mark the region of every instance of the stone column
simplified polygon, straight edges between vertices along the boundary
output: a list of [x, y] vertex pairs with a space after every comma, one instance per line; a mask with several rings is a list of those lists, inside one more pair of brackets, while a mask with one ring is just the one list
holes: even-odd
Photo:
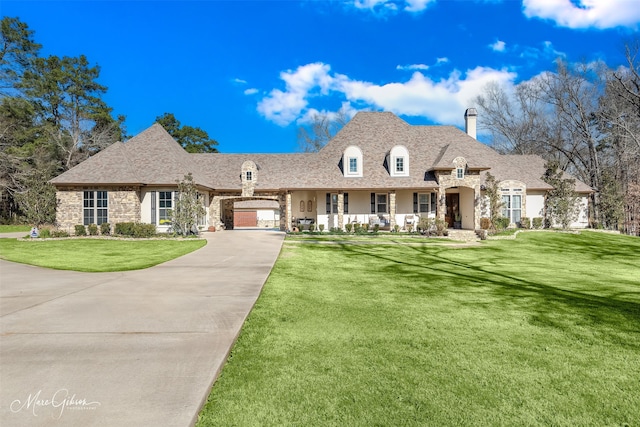
[[337, 196], [338, 198], [338, 223], [337, 227], [342, 230], [343, 229], [344, 219], [344, 196], [343, 192], [339, 192]]
[[437, 197], [438, 197], [437, 204], [437, 218], [443, 221], [445, 220], [446, 212], [446, 189], [441, 186], [440, 186], [438, 190]]
[[290, 192], [287, 192], [285, 197], [286, 203], [286, 218], [285, 231], [290, 231], [292, 228], [292, 196]]
[[389, 203], [390, 223], [389, 221], [390, 226], [390, 230], [394, 230], [393, 229], [396, 224], [396, 217], [395, 219], [397, 209], [396, 208], [396, 192], [395, 190], [391, 190], [389, 196]]
[[223, 224], [221, 219], [222, 209], [222, 202], [223, 198], [217, 195], [211, 196], [209, 219], [209, 224], [214, 226], [218, 230], [223, 230]]
[[481, 192], [480, 185], [475, 185], [474, 188], [474, 229], [479, 231], [480, 227], [480, 219], [482, 215], [482, 197]]

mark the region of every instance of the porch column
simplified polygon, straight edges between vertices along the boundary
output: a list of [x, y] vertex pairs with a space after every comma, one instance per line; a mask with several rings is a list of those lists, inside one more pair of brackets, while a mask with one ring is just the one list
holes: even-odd
[[223, 198], [219, 195], [215, 195], [211, 197], [210, 205], [209, 218], [209, 224], [214, 226], [218, 230], [223, 230], [223, 223], [221, 219], [222, 213], [222, 202]]
[[291, 230], [291, 194], [287, 192], [283, 192], [279, 193], [278, 197], [280, 216], [279, 226], [280, 230], [286, 232]]
[[480, 227], [480, 219], [482, 215], [482, 197], [480, 188], [479, 184], [474, 187], [474, 229], [479, 231]]
[[395, 219], [397, 209], [396, 208], [396, 192], [395, 190], [391, 190], [389, 196], [389, 203], [390, 223], [389, 221], [390, 227], [390, 231], [394, 229], [394, 227], [396, 224], [396, 217]]
[[337, 227], [341, 230], [343, 229], [344, 217], [344, 195], [342, 191], [340, 191], [337, 196], [338, 198], [338, 222]]
[[292, 230], [292, 197], [290, 192], [286, 192], [286, 231], [288, 231]]
[[437, 218], [443, 221], [445, 220], [446, 212], [447, 208], [446, 203], [446, 189], [442, 187], [439, 187], [437, 194], [438, 199], [437, 202]]

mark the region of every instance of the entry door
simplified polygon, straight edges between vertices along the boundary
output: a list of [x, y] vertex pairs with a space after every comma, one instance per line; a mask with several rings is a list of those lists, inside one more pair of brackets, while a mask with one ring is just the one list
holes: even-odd
[[459, 193], [451, 193], [446, 195], [446, 209], [447, 207], [445, 219], [448, 225], [448, 227], [453, 228], [456, 214], [460, 212], [459, 199]]

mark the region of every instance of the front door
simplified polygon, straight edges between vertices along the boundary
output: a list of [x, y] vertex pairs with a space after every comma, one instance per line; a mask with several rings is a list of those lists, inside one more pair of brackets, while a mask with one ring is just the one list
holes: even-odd
[[459, 193], [447, 193], [446, 196], [446, 211], [445, 220], [449, 228], [454, 228], [454, 222], [456, 218], [460, 214], [459, 199]]

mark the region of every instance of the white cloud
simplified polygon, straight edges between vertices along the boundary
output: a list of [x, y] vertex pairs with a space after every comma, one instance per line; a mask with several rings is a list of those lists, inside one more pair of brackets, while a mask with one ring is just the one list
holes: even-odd
[[426, 10], [431, 3], [435, 3], [436, 0], [352, 0], [351, 4], [358, 9], [365, 10], [369, 10], [373, 12], [385, 12], [383, 11], [396, 12], [402, 10], [412, 13], [418, 13]]
[[636, 28], [640, 22], [640, 4], [637, 0], [523, 0], [523, 13], [530, 18], [550, 19], [560, 26], [572, 28], [586, 28], [593, 27], [601, 29], [618, 27], [619, 26]]
[[506, 48], [506, 44], [504, 41], [498, 40], [494, 43], [489, 45], [490, 49], [497, 52], [504, 52]]
[[244, 79], [234, 78], [233, 81], [234, 83], [241, 84], [247, 84], [247, 81], [243, 80]]
[[452, 72], [448, 78], [436, 81], [416, 70], [408, 81], [400, 82], [393, 82], [381, 85], [353, 79], [345, 75], [330, 72], [330, 66], [320, 63], [303, 65], [296, 70], [280, 73], [286, 87], [285, 91], [274, 89], [258, 103], [258, 110], [266, 118], [280, 125], [285, 126], [297, 120], [302, 120], [319, 111], [309, 105], [311, 99], [321, 94], [340, 98], [354, 111], [352, 105], [372, 109], [391, 111], [399, 115], [422, 116], [439, 123], [456, 124], [460, 123], [460, 116], [471, 100], [482, 92], [483, 88], [488, 82], [496, 81], [500, 84], [512, 84], [516, 77], [516, 73], [484, 67], [477, 67], [463, 74], [458, 71]]
[[287, 125], [297, 119], [302, 111], [308, 104], [307, 98], [312, 97], [315, 90], [319, 90], [321, 94], [327, 94], [333, 79], [329, 74], [330, 66], [322, 63], [312, 63], [298, 67], [295, 71], [290, 70], [280, 73], [280, 77], [285, 83], [285, 91], [278, 89], [273, 89], [268, 96], [262, 99], [258, 104], [258, 111], [268, 119], [280, 125]]
[[259, 92], [258, 89], [254, 88], [248, 88], [250, 89], [246, 89], [244, 92], [245, 95], [251, 95], [255, 94]]
[[446, 57], [441, 57], [437, 58], [437, 63], [436, 65], [447, 63], [449, 62], [449, 59]]
[[396, 69], [399, 70], [428, 70], [430, 66], [423, 64], [410, 64], [408, 65], [397, 65]]
[[531, 47], [531, 46], [522, 48], [522, 53], [521, 51], [520, 57], [525, 58], [531, 58], [536, 60], [541, 59], [555, 59], [559, 57], [566, 58], [566, 53], [556, 50], [552, 43], [553, 42], [548, 41], [543, 42], [541, 47]]

